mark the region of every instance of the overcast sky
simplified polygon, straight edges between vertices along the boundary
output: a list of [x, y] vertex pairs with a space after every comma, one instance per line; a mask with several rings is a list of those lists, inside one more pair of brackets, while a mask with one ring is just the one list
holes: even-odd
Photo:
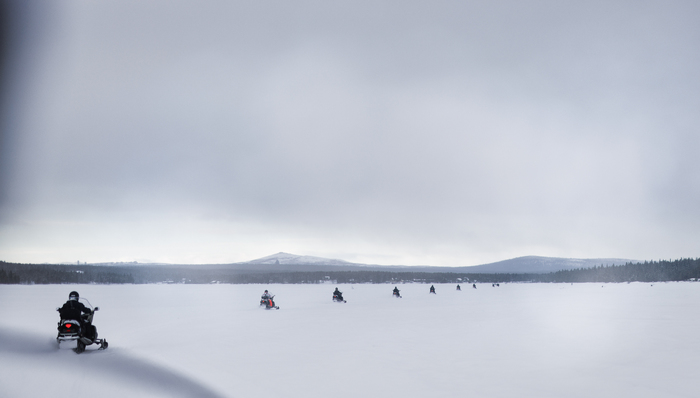
[[146, 261], [182, 263], [220, 263], [250, 260], [281, 251], [379, 264], [465, 266], [529, 255], [587, 258], [611, 257], [650, 260], [700, 256], [700, 2], [694, 1], [309, 1], [118, 1], [15, 2], [9, 9], [13, 26], [3, 79], [0, 218], [0, 260], [19, 262], [106, 261]]

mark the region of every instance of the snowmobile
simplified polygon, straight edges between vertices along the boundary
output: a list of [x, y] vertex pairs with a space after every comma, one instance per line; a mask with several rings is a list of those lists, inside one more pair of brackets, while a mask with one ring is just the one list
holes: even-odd
[[394, 297], [398, 298], [402, 298], [402, 297], [398, 291], [394, 291], [393, 294]]
[[[86, 350], [86, 346], [95, 344], [99, 346], [98, 350], [103, 350], [108, 348], [108, 342], [104, 339], [98, 339], [98, 335], [96, 327], [92, 323], [94, 313], [99, 310], [99, 307], [92, 307], [88, 300], [81, 298], [78, 300], [91, 310], [90, 314], [81, 313], [82, 326], [80, 320], [72, 319], [61, 319], [58, 323], [58, 328], [57, 342], [60, 349], [60, 343], [68, 341], [75, 341], [76, 345], [75, 352], [79, 354]], [[59, 311], [58, 307], [56, 310]]]
[[274, 300], [274, 296], [269, 297], [271, 298], [262, 298], [260, 302], [260, 307], [264, 306], [266, 310], [273, 309], [279, 309], [279, 306], [276, 306]]
[[339, 302], [346, 303], [346, 300], [343, 299], [342, 292], [339, 294], [334, 294], [333, 297], [333, 301], [335, 302]]

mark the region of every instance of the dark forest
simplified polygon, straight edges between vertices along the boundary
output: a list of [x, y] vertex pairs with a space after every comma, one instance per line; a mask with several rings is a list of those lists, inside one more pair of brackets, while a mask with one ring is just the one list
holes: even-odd
[[616, 283], [629, 282], [654, 282], [700, 280], [700, 258], [692, 259], [684, 259], [626, 264], [560, 271], [542, 274], [526, 273], [472, 273], [385, 271], [371, 270], [335, 271], [330, 267], [315, 271], [254, 271], [237, 269], [225, 266], [127, 265], [77, 265], [55, 264], [24, 264], [0, 262], [0, 284], [111, 284], [186, 283], [195, 284], [218, 283], [238, 284], [261, 283], [281, 283], [286, 284], [321, 283], [327, 281], [338, 283], [499, 283], [516, 282], [565, 283], [606, 282]]

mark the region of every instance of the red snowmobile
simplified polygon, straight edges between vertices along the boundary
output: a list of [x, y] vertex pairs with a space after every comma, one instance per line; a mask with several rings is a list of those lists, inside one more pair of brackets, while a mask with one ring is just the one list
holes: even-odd
[[261, 307], [264, 306], [266, 310], [275, 309], [279, 310], [279, 306], [276, 306], [274, 300], [274, 296], [270, 296], [269, 298], [261, 298], [260, 305]]

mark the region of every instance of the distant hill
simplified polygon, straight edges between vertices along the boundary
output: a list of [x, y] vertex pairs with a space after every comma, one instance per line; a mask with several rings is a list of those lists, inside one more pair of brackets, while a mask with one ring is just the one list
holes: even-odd
[[398, 265], [392, 266], [355, 263], [342, 260], [310, 256], [305, 256], [281, 252], [269, 256], [241, 263], [231, 264], [234, 268], [283, 271], [337, 270], [369, 270], [393, 272], [438, 272], [461, 273], [545, 273], [606, 265], [622, 265], [636, 260], [611, 258], [585, 259], [577, 259], [535, 256], [526, 256], [482, 265], [461, 267], [415, 266], [408, 266]]
[[282, 252], [239, 264], [257, 264], [304, 265], [358, 265], [343, 260], [329, 259], [320, 257], [299, 255]]
[[584, 268], [590, 268], [597, 266], [623, 265], [630, 262], [635, 262], [637, 260], [613, 258], [579, 259], [548, 257], [532, 256], [525, 256], [482, 265], [466, 267], [458, 267], [461, 272], [486, 273], [544, 273], [555, 272], [561, 270], [568, 270]]
[[[520, 257], [483, 265], [459, 267], [417, 266], [362, 264], [336, 259], [299, 255], [281, 252], [272, 255], [244, 262], [224, 264], [163, 264], [130, 262], [122, 263], [39, 265], [25, 265], [0, 262], [0, 268], [6, 272], [2, 279], [15, 280], [18, 275], [21, 281], [31, 281], [35, 283], [87, 283], [95, 281], [99, 283], [134, 283], [166, 281], [196, 280], [200, 283], [211, 281], [247, 281], [252, 284], [267, 280], [263, 275], [278, 274], [291, 281], [297, 279], [310, 280], [311, 276], [288, 276], [293, 273], [324, 273], [323, 277], [332, 274], [347, 272], [360, 272], [373, 281], [391, 277], [376, 274], [402, 274], [401, 279], [421, 279], [414, 274], [424, 273], [453, 275], [440, 278], [462, 277], [453, 274], [471, 274], [483, 281], [484, 278], [498, 280], [500, 274], [511, 280], [530, 278], [524, 275], [543, 274], [612, 265], [618, 266], [637, 262], [633, 260], [604, 258], [594, 259], [577, 259], [531, 256]], [[514, 279], [508, 275], [523, 275]], [[243, 273], [252, 277], [244, 278]]]

